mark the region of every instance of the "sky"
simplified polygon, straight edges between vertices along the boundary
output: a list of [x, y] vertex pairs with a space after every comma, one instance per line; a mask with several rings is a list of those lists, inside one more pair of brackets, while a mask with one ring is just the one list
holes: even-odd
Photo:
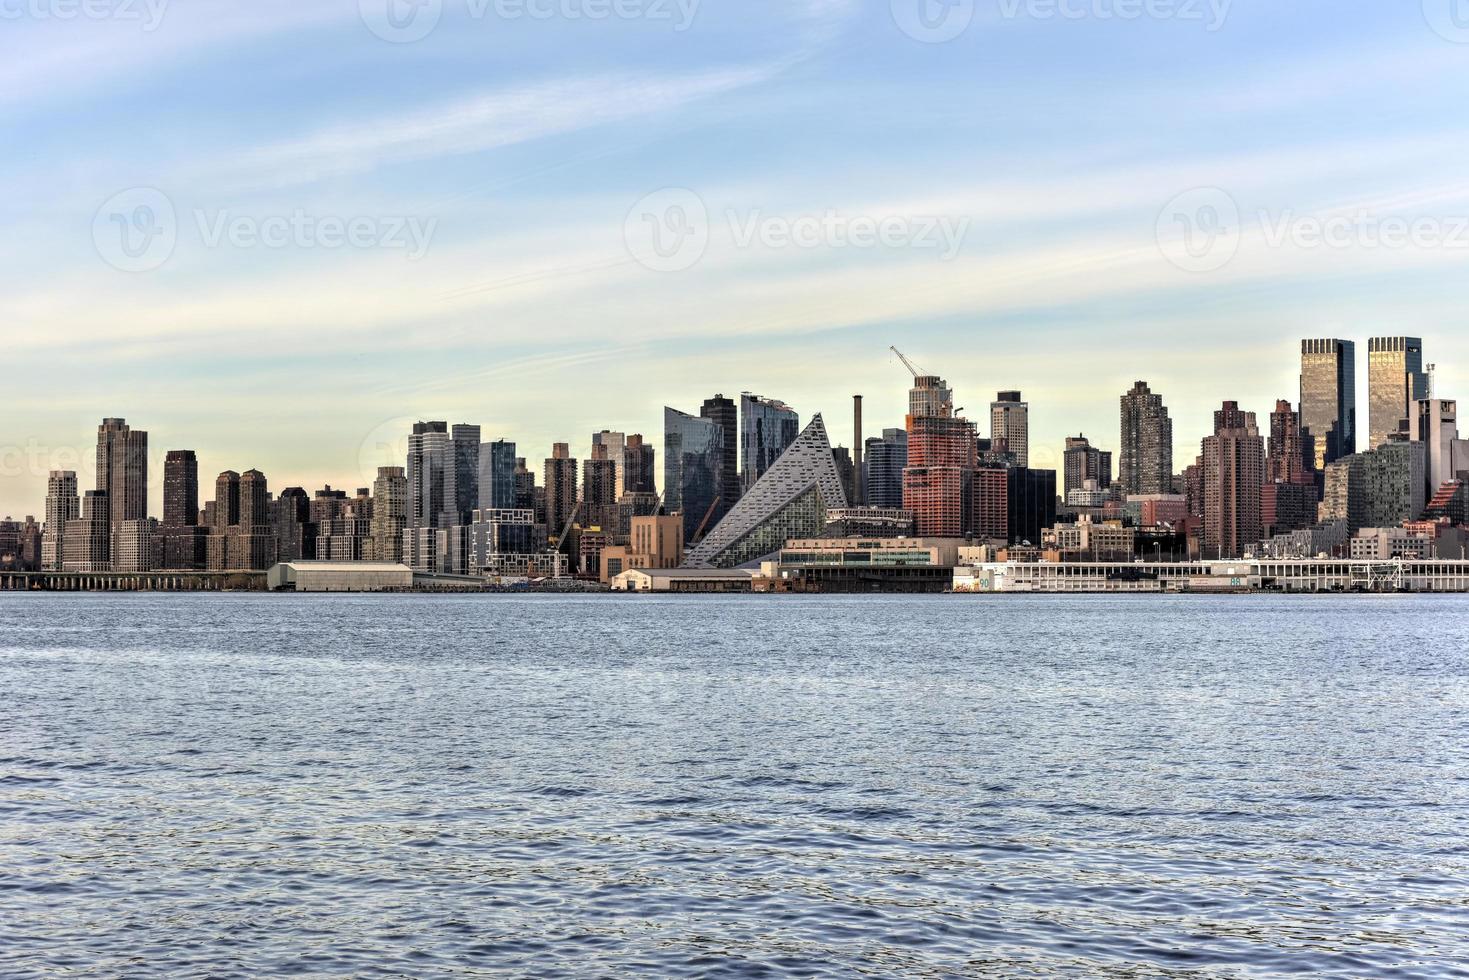
[[695, 412], [706, 396], [754, 391], [826, 417], [834, 443], [851, 444], [851, 394], [865, 395], [867, 432], [901, 425], [910, 377], [889, 346], [947, 380], [983, 433], [996, 390], [1021, 389], [1031, 406], [1031, 465], [1056, 465], [1068, 433], [1118, 450], [1118, 396], [1144, 378], [1171, 408], [1182, 467], [1225, 398], [1266, 416], [1278, 398], [1297, 398], [1300, 337], [1355, 338], [1364, 377], [1368, 336], [1422, 336], [1442, 397], [1469, 396], [1465, 287], [1469, 256], [1469, 3], [1459, 0], [1388, 3], [1240, 0], [0, 0], [0, 126], [4, 127], [0, 308], [5, 394], [0, 406], [0, 515], [41, 514], [48, 469], [77, 469], [90, 487], [97, 422], [116, 415], [151, 433], [153, 512], [160, 511], [163, 453], [196, 449], [203, 484], [224, 469], [265, 471], [272, 487], [368, 486], [375, 466], [398, 462], [412, 420], [472, 422], [539, 462], [557, 441], [586, 456], [593, 431], [644, 432], [660, 446], [663, 405]]

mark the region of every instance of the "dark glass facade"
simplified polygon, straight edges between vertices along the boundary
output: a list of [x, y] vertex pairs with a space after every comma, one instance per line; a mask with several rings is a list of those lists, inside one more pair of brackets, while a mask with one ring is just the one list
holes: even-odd
[[720, 497], [723, 462], [725, 458], [725, 428], [713, 419], [692, 416], [671, 408], [664, 408], [664, 462], [665, 512], [684, 514], [685, 542], [691, 541], [708, 515], [707, 530], [713, 527], [719, 516], [717, 509], [711, 516], [711, 509]]

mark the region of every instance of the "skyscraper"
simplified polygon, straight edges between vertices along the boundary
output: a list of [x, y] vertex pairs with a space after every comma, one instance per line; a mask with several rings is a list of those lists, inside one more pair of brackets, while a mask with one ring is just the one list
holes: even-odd
[[63, 543], [63, 568], [67, 571], [93, 572], [109, 570], [110, 538], [111, 538], [110, 517], [111, 509], [106, 490], [86, 491], [82, 498], [78, 517], [67, 522]]
[[719, 504], [715, 511], [714, 521], [718, 521], [731, 510], [742, 494], [738, 461], [739, 433], [738, 409], [736, 403], [720, 394], [704, 401], [701, 407], [701, 416], [716, 423], [722, 431], [722, 443], [719, 450], [718, 469]]
[[1121, 453], [1118, 481], [1126, 495], [1142, 495], [1171, 493], [1173, 476], [1173, 427], [1168, 411], [1159, 395], [1153, 393], [1146, 382], [1138, 381], [1121, 399]]
[[1012, 453], [1016, 459], [1016, 464], [1021, 467], [1028, 467], [1028, 404], [1022, 400], [1022, 394], [1018, 391], [1000, 391], [991, 406], [991, 446], [993, 450]]
[[741, 491], [747, 491], [791, 445], [800, 432], [799, 417], [796, 411], [778, 400], [764, 398], [747, 392], [741, 395], [740, 414]]
[[458, 468], [455, 446], [446, 421], [415, 422], [410, 435], [405, 469], [409, 487], [408, 526], [404, 533], [403, 559], [417, 571], [429, 571], [436, 568], [437, 528], [454, 526], [458, 517], [457, 509], [458, 497], [455, 481]]
[[517, 508], [516, 483], [517, 446], [514, 442], [498, 440], [494, 442], [482, 444], [480, 452], [480, 471], [478, 493], [478, 509], [509, 510]]
[[479, 505], [481, 427], [477, 425], [457, 424], [452, 427], [451, 440], [453, 444], [454, 480], [452, 498], [453, 526], [467, 525], [473, 520], [473, 512]]
[[723, 461], [725, 457], [724, 428], [714, 420], [693, 416], [665, 406], [664, 415], [664, 509], [668, 514], [683, 514], [685, 539], [691, 543], [701, 528], [713, 527], [717, 520], [716, 502], [720, 500]]
[[1271, 416], [1271, 423], [1267, 472], [1267, 482], [1283, 482], [1316, 485], [1315, 456], [1309, 439], [1303, 430], [1300, 417], [1288, 400], [1278, 400]]
[[198, 496], [198, 467], [195, 453], [190, 450], [175, 450], [167, 452], [164, 468], [163, 525], [167, 527], [195, 526], [198, 522], [199, 507]]
[[1458, 440], [1457, 419], [1457, 405], [1455, 401], [1435, 398], [1424, 398], [1416, 403], [1411, 418], [1411, 436], [1413, 441], [1422, 443], [1425, 448], [1425, 476], [1427, 496], [1436, 496], [1443, 485], [1457, 476], [1454, 466], [1455, 445]]
[[110, 532], [117, 533], [124, 522], [147, 519], [148, 436], [146, 432], [130, 429], [123, 418], [106, 418], [99, 427], [96, 453], [97, 473], [97, 489], [107, 493]]
[[610, 532], [617, 527], [618, 478], [619, 468], [612, 456], [614, 445], [619, 459], [625, 449], [625, 438], [613, 443], [593, 443], [591, 450], [591, 457], [583, 462], [582, 497], [583, 502], [582, 527], [599, 527], [605, 532]]
[[1428, 377], [1424, 369], [1422, 339], [1410, 337], [1378, 337], [1369, 339], [1368, 350], [1369, 362], [1368, 400], [1369, 426], [1368, 449], [1374, 449], [1386, 443], [1389, 437], [1401, 431], [1412, 416], [1417, 402], [1428, 397]]
[[871, 507], [899, 509], [903, 506], [903, 472], [907, 465], [908, 453], [908, 437], [906, 429], [890, 428], [884, 430], [881, 438], [866, 439], [865, 457], [867, 502]]
[[625, 491], [625, 470], [626, 464], [625, 453], [627, 438], [626, 433], [605, 430], [592, 434], [592, 447], [603, 446], [607, 451], [605, 458], [613, 463], [614, 473], [614, 481], [613, 485], [615, 496], [620, 498]]
[[544, 484], [546, 491], [546, 505], [548, 532], [553, 539], [558, 538], [567, 527], [572, 524], [577, 512], [578, 490], [577, 460], [570, 456], [568, 443], [553, 444], [552, 455], [544, 461]]
[[959, 537], [971, 531], [974, 516], [972, 493], [973, 476], [977, 466], [978, 440], [975, 424], [953, 415], [952, 394], [943, 380], [932, 376], [919, 376], [910, 390], [910, 413], [906, 420], [907, 450], [903, 481], [903, 508], [913, 513], [918, 535], [940, 537]]
[[1355, 346], [1354, 342], [1331, 339], [1307, 339], [1302, 341], [1300, 415], [1303, 432], [1310, 438], [1315, 457], [1315, 470], [1323, 472], [1328, 464], [1356, 452], [1356, 377]]
[[68, 522], [79, 519], [81, 502], [78, 492], [77, 474], [73, 471], [54, 470], [49, 472], [45, 510], [45, 519], [42, 541], [41, 567], [46, 571], [60, 571], [63, 567], [66, 527]]
[[224, 471], [216, 478], [215, 487], [212, 528], [220, 533], [229, 526], [237, 526], [240, 522], [240, 474], [234, 471]]
[[1265, 472], [1265, 447], [1253, 413], [1242, 412], [1236, 402], [1226, 402], [1215, 414], [1215, 432], [1203, 440], [1202, 451], [1204, 490], [1204, 558], [1240, 558], [1263, 539], [1264, 531], [1261, 515], [1261, 503]]
[[623, 482], [622, 493], [645, 494], [656, 494], [656, 479], [655, 474], [656, 452], [653, 446], [647, 443], [641, 434], [635, 434], [628, 437], [624, 450]]
[[1072, 491], [1083, 489], [1088, 481], [1094, 481], [1099, 489], [1108, 489], [1112, 483], [1112, 453], [1094, 448], [1083, 434], [1066, 439], [1064, 457], [1064, 493], [1068, 498]]
[[[403, 558], [403, 534], [408, 522], [409, 491], [406, 471], [403, 467], [385, 466], [378, 468], [373, 488], [373, 507], [371, 521], [372, 559], [381, 562], [401, 562]], [[495, 443], [490, 446], [499, 446], [503, 443]]]

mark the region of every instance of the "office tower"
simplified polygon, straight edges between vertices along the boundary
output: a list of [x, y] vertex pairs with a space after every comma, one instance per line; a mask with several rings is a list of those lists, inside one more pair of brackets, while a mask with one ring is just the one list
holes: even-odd
[[1068, 500], [1072, 491], [1084, 489], [1088, 481], [1095, 481], [1098, 488], [1105, 490], [1112, 485], [1112, 453], [1094, 448], [1084, 435], [1066, 438], [1064, 457], [1064, 492]]
[[592, 435], [591, 443], [593, 447], [601, 446], [606, 448], [606, 458], [614, 463], [614, 497], [619, 499], [626, 490], [626, 461], [625, 454], [627, 443], [626, 433], [603, 430]]
[[1365, 501], [1363, 516], [1367, 527], [1397, 527], [1405, 522], [1418, 520], [1428, 504], [1425, 443], [1394, 439], [1371, 451], [1359, 454], [1362, 460], [1362, 488]]
[[705, 401], [702, 406], [700, 416], [715, 422], [722, 430], [722, 439], [719, 450], [718, 469], [719, 503], [715, 510], [714, 521], [720, 520], [729, 512], [742, 494], [738, 461], [739, 432], [738, 409], [734, 401], [719, 394]]
[[78, 492], [77, 474], [73, 471], [54, 470], [49, 472], [45, 508], [41, 563], [43, 571], [59, 571], [63, 569], [66, 529], [68, 522], [80, 518], [81, 502]]
[[863, 396], [854, 394], [854, 443], [853, 441], [855, 491], [851, 502], [858, 507], [864, 506], [866, 501], [866, 471], [864, 453], [865, 445], [864, 441], [862, 412]]
[[1261, 522], [1264, 529], [1264, 540], [1279, 534], [1289, 533], [1307, 528], [1316, 523], [1318, 506], [1315, 485], [1276, 479], [1272, 479], [1263, 486], [1261, 494]]
[[1308, 339], [1302, 341], [1300, 419], [1304, 435], [1308, 437], [1315, 455], [1314, 464], [1318, 472], [1324, 471], [1328, 464], [1356, 452], [1356, 367], [1354, 342], [1331, 339]]
[[474, 510], [479, 507], [479, 498], [481, 427], [477, 425], [455, 424], [452, 428], [451, 435], [454, 457], [454, 485], [452, 497], [453, 525], [469, 524]]
[[686, 540], [692, 542], [695, 536], [717, 524], [718, 505], [722, 503], [721, 490], [725, 429], [717, 422], [707, 418], [695, 417], [665, 406], [664, 415], [664, 508], [668, 514], [683, 514]]
[[903, 502], [903, 472], [907, 465], [908, 449], [908, 437], [906, 429], [885, 428], [882, 437], [866, 439], [865, 464], [866, 500], [871, 507], [901, 509]]
[[483, 444], [480, 449], [480, 466], [478, 490], [478, 509], [508, 510], [516, 508], [516, 485], [517, 447], [514, 442], [500, 440]]
[[552, 539], [559, 538], [564, 530], [574, 522], [578, 508], [578, 485], [577, 460], [571, 457], [568, 443], [557, 443], [553, 445], [552, 455], [544, 461], [544, 484], [546, 492], [546, 510], [548, 533]]
[[1145, 382], [1139, 381], [1121, 399], [1121, 450], [1118, 479], [1124, 493], [1129, 496], [1171, 493], [1173, 474], [1173, 425], [1160, 396], [1153, 393]]
[[618, 479], [619, 466], [612, 456], [613, 448], [620, 459], [625, 449], [625, 438], [617, 443], [594, 443], [591, 450], [593, 456], [583, 462], [582, 496], [583, 508], [581, 523], [584, 528], [599, 528], [606, 532], [612, 531], [617, 525]]
[[124, 522], [147, 519], [147, 433], [130, 429], [122, 418], [107, 418], [99, 427], [96, 453], [97, 473], [97, 489], [107, 492], [110, 510], [109, 532], [118, 531]]
[[740, 404], [741, 491], [748, 491], [794, 441], [800, 433], [799, 417], [796, 411], [778, 400], [765, 398], [747, 392], [742, 394]]
[[[378, 468], [373, 488], [373, 503], [370, 532], [372, 542], [371, 559], [381, 562], [401, 562], [403, 557], [403, 531], [408, 527], [409, 488], [405, 467], [385, 466]], [[490, 456], [494, 455], [493, 448], [506, 444], [492, 443]], [[512, 443], [511, 475], [513, 480], [513, 447]], [[485, 482], [481, 483], [481, 492], [484, 492]]]
[[1010, 543], [1040, 545], [1043, 531], [1055, 525], [1057, 506], [1057, 472], [1052, 470], [1036, 470], [1023, 467], [1011, 467], [1005, 471], [1008, 479], [1008, 535]]
[[1265, 444], [1259, 433], [1254, 413], [1241, 412], [1236, 402], [1225, 402], [1221, 410], [1215, 413], [1215, 432], [1203, 440], [1202, 450], [1204, 489], [1204, 558], [1239, 558], [1252, 551], [1265, 535], [1260, 512], [1265, 473]]
[[106, 490], [85, 491], [81, 501], [79, 517], [67, 522], [63, 542], [63, 567], [64, 571], [91, 572], [108, 570], [111, 539], [110, 515], [111, 509]]
[[623, 493], [619, 495], [619, 501], [624, 494], [657, 494], [655, 473], [656, 455], [654, 447], [646, 442], [642, 434], [635, 434], [628, 437], [624, 451], [623, 484]]
[[972, 482], [977, 463], [977, 435], [974, 424], [965, 419], [952, 417], [915, 417], [909, 416], [907, 465], [904, 471], [903, 508], [914, 515], [918, 535], [928, 537], [961, 537], [970, 531], [973, 517]]
[[1000, 391], [991, 406], [991, 441], [993, 450], [1014, 453], [1017, 465], [1028, 468], [1028, 404], [1022, 400], [1021, 391]]
[[727, 517], [688, 551], [686, 566], [701, 568], [711, 567], [730, 568], [755, 563], [778, 552], [787, 539], [819, 536], [825, 526], [827, 511], [848, 505], [822, 418], [818, 413], [771, 468], [731, 510]]
[[1377, 337], [1368, 340], [1368, 406], [1369, 426], [1368, 449], [1374, 449], [1386, 443], [1391, 436], [1404, 430], [1418, 402], [1429, 397], [1428, 376], [1424, 369], [1422, 339], [1409, 337]]
[[1411, 421], [1411, 439], [1425, 446], [1425, 474], [1427, 495], [1431, 497], [1436, 495], [1443, 484], [1455, 478], [1455, 451], [1458, 440], [1457, 419], [1457, 406], [1455, 401], [1435, 398], [1424, 398], [1415, 403]]
[[278, 561], [285, 562], [314, 559], [316, 555], [315, 544], [318, 528], [310, 519], [311, 499], [302, 487], [285, 488], [271, 506], [272, 529]]
[[195, 452], [188, 450], [174, 450], [167, 453], [164, 466], [163, 523], [164, 527], [178, 527], [193, 526], [198, 523], [198, 468]]

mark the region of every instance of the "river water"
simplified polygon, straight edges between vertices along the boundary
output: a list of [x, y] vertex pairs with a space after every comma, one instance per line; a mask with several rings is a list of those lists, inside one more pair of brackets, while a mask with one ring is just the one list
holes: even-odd
[[742, 976], [1469, 977], [1469, 601], [1462, 597], [772, 597], [97, 595], [0, 595], [0, 976]]

